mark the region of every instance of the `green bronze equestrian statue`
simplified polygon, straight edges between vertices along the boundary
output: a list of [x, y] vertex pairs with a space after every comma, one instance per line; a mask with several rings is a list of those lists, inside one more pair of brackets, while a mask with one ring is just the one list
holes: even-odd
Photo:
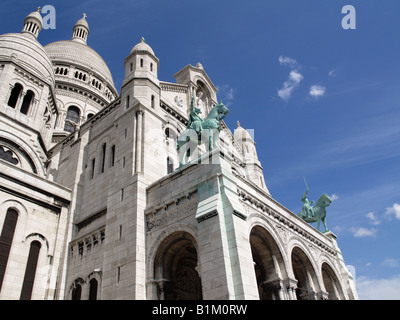
[[326, 209], [332, 202], [331, 198], [326, 193], [322, 194], [313, 207], [314, 201], [310, 201], [307, 197], [309, 190], [306, 182], [307, 189], [303, 196], [301, 200], [303, 203], [302, 209], [298, 216], [307, 222], [312, 223], [317, 222], [317, 228], [319, 231], [321, 221], [322, 221], [325, 229], [323, 232], [329, 231], [326, 224]]
[[180, 168], [187, 163], [190, 155], [193, 151], [194, 147], [205, 143], [208, 148], [208, 151], [211, 151], [219, 146], [219, 134], [221, 130], [220, 122], [229, 112], [228, 108], [225, 107], [223, 103], [215, 105], [204, 120], [200, 116], [201, 110], [195, 107], [194, 100], [194, 95], [192, 92], [189, 120], [186, 130], [178, 137], [176, 144], [179, 155]]

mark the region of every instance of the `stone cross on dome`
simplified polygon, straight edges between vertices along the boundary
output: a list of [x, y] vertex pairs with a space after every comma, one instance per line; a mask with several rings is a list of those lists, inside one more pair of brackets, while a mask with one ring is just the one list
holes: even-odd
[[87, 18], [87, 14], [85, 13], [81, 14], [83, 15], [83, 19], [86, 19]]

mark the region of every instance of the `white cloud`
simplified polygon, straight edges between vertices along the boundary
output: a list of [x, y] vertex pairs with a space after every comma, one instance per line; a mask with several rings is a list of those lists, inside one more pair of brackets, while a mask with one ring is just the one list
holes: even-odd
[[369, 219], [371, 224], [376, 225], [380, 225], [381, 223], [381, 222], [376, 216], [374, 212], [370, 212], [368, 213], [367, 213], [366, 217]]
[[396, 203], [391, 207], [387, 208], [386, 209], [385, 215], [389, 216], [393, 215], [398, 219], [400, 219], [400, 204]]
[[338, 200], [339, 198], [339, 196], [335, 194], [332, 194], [330, 197], [332, 201]]
[[368, 237], [372, 237], [376, 235], [377, 230], [373, 228], [369, 229], [361, 227], [359, 228], [352, 228], [353, 236], [356, 238]]
[[387, 267], [396, 268], [400, 266], [400, 263], [398, 259], [388, 258], [386, 258], [383, 262], [382, 264]]
[[356, 287], [360, 300], [400, 300], [400, 275], [393, 276], [395, 277], [384, 279], [370, 279], [367, 277], [360, 277], [356, 279]]
[[310, 87], [310, 89], [309, 93], [312, 97], [317, 98], [318, 98], [325, 95], [326, 89], [326, 87], [318, 85], [314, 85]]
[[288, 101], [290, 98], [294, 89], [296, 89], [304, 78], [302, 74], [295, 70], [292, 70], [289, 75], [289, 79], [284, 83], [282, 89], [278, 90], [278, 96], [282, 99], [286, 101]]
[[330, 76], [328, 77], [335, 77], [336, 76], [336, 72], [333, 68], [333, 70], [329, 71], [328, 75]]
[[299, 65], [295, 59], [289, 57], [285, 57], [281, 56], [279, 58], [279, 63], [283, 66], [288, 66], [292, 68], [296, 68], [300, 66]]
[[227, 103], [232, 104], [232, 103], [234, 99], [234, 89], [228, 85], [224, 85], [222, 86], [217, 86], [218, 92], [219, 95], [223, 102]]

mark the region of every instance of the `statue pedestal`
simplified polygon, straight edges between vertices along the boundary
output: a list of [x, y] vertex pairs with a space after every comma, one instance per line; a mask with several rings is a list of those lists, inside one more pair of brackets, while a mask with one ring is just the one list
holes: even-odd
[[329, 230], [329, 231], [323, 233], [324, 235], [333, 240], [336, 242], [337, 236], [337, 235], [333, 233], [333, 232]]

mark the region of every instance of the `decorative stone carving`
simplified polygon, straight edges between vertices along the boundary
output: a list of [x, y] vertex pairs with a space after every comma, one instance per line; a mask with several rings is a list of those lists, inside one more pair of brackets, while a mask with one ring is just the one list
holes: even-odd
[[[147, 214], [147, 218], [146, 222], [147, 228], [147, 232], [153, 231], [161, 227], [165, 227], [167, 225], [179, 220], [180, 219], [190, 215], [195, 215], [197, 207], [197, 199], [193, 199], [189, 201], [180, 200], [176, 199], [173, 203], [174, 208], [169, 210], [169, 205], [165, 204], [161, 210], [157, 211], [155, 210], [152, 215], [151, 213]], [[180, 203], [181, 201], [185, 201], [181, 204]]]
[[174, 100], [178, 107], [183, 108], [183, 100], [180, 96], [176, 96]]

